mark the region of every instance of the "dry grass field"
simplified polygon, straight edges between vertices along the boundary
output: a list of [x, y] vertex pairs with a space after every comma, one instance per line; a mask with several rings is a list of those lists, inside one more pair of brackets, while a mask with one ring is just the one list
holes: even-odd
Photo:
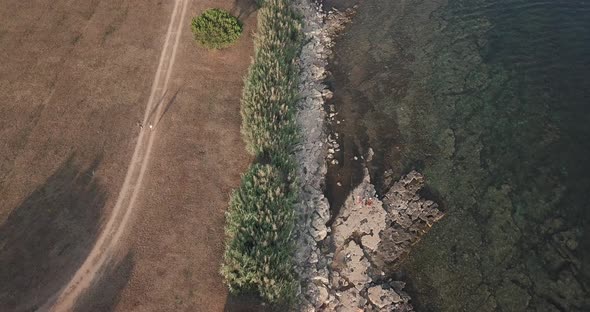
[[[254, 299], [230, 299], [218, 273], [223, 249], [223, 221], [230, 190], [236, 186], [249, 161], [239, 134], [239, 102], [244, 74], [250, 61], [255, 16], [251, 1], [218, 0], [189, 1], [169, 83], [155, 104], [160, 114], [153, 119], [156, 126], [151, 132], [136, 125], [143, 118], [167, 32], [174, 1], [132, 0], [42, 0], [26, 1], [7, 0], [0, 3], [0, 179], [0, 311], [28, 311], [43, 306], [67, 285], [91, 253], [96, 242], [110, 219], [136, 147], [142, 144], [142, 130], [154, 143], [142, 183], [131, 187], [140, 189], [133, 213], [121, 238], [113, 241], [117, 246], [88, 288], [76, 300], [76, 311], [236, 311], [259, 310]], [[190, 18], [208, 7], [220, 7], [230, 10], [244, 22], [244, 34], [235, 46], [223, 51], [207, 51], [193, 42], [190, 31]]]

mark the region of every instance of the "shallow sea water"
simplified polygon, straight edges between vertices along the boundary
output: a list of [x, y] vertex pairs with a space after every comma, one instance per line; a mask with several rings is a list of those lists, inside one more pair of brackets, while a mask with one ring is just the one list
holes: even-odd
[[357, 15], [337, 43], [331, 70], [335, 96], [332, 102], [342, 123], [333, 125], [333, 131], [338, 132], [342, 151], [337, 157], [339, 164], [330, 167], [326, 194], [336, 209], [348, 191], [359, 182], [360, 157], [366, 154], [369, 147], [375, 151], [375, 158], [368, 166], [378, 189], [383, 191], [404, 173], [414, 169], [424, 173], [429, 184], [429, 194], [443, 206], [447, 214], [417, 246], [402, 266], [401, 274], [408, 283], [417, 311], [590, 311], [590, 1], [473, 0], [419, 1], [366, 0], [359, 3]]

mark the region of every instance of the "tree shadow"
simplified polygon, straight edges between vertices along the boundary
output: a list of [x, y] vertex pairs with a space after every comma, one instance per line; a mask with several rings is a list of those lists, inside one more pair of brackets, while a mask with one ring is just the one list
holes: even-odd
[[87, 257], [97, 236], [107, 196], [100, 179], [93, 174], [101, 161], [98, 157], [86, 170], [82, 170], [74, 163], [74, 155], [71, 155], [51, 176], [16, 207], [0, 227], [0, 311], [31, 311], [43, 304], [66, 284]]
[[256, 0], [234, 0], [233, 7], [230, 12], [231, 14], [235, 16], [239, 19], [244, 19], [248, 18], [251, 14], [257, 10], [257, 5]]
[[109, 262], [99, 274], [100, 277], [79, 298], [74, 305], [74, 311], [85, 312], [94, 312], [113, 311], [120, 299], [122, 291], [128, 283], [134, 267], [134, 254], [130, 251], [124, 258], [119, 261], [114, 259]]
[[265, 303], [258, 295], [254, 294], [232, 294], [228, 294], [228, 295], [224, 309], [224, 312], [265, 312], [286, 311], [290, 311], [284, 307], [272, 306]]

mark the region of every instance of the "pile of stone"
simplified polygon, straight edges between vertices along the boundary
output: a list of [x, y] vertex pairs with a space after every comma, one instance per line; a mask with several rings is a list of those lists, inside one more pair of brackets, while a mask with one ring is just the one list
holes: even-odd
[[331, 165], [336, 165], [339, 163], [337, 159], [333, 159], [335, 158], [335, 153], [339, 151], [340, 151], [340, 147], [337, 141], [338, 137], [338, 133], [334, 133], [333, 135], [329, 133], [327, 141], [328, 147], [327, 159]]
[[301, 294], [303, 310], [313, 310], [319, 307], [317, 303], [328, 299], [326, 289], [315, 286], [329, 283], [328, 263], [332, 261], [322, 253], [319, 246], [326, 238], [330, 231], [326, 224], [330, 218], [329, 204], [323, 193], [324, 180], [327, 171], [326, 159], [333, 159], [336, 140], [327, 136], [326, 120], [336, 115], [325, 114], [324, 101], [332, 97], [332, 93], [323, 82], [327, 75], [326, 68], [333, 44], [333, 38], [348, 20], [348, 15], [335, 11], [330, 14], [324, 13], [320, 4], [312, 3], [308, 0], [294, 0], [291, 5], [304, 17], [303, 30], [306, 44], [302, 47], [299, 62], [301, 72], [299, 90], [302, 99], [298, 102], [297, 122], [301, 132], [301, 141], [298, 145], [295, 157], [298, 163], [298, 180], [301, 185], [297, 207], [298, 221], [296, 232], [297, 246], [296, 260], [302, 284]]

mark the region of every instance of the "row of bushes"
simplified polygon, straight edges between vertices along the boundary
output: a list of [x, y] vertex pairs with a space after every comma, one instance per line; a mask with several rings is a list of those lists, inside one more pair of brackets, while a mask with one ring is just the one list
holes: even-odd
[[295, 60], [300, 48], [300, 21], [289, 6], [289, 0], [265, 0], [258, 13], [258, 30], [255, 39], [255, 55], [246, 77], [241, 106], [242, 132], [248, 150], [257, 160], [243, 176], [240, 187], [233, 192], [226, 218], [226, 247], [221, 272], [232, 292], [255, 291], [270, 303], [288, 303], [293, 299], [298, 282], [294, 271], [293, 254], [294, 206], [296, 198], [295, 164], [292, 156], [298, 133], [295, 121], [298, 71]]

